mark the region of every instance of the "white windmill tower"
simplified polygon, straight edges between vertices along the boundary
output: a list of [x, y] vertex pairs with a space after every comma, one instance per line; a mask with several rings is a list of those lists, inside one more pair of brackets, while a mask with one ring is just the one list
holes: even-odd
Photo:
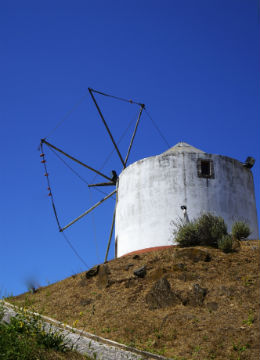
[[252, 232], [250, 238], [255, 239], [259, 238], [253, 176], [250, 169], [254, 163], [254, 159], [249, 156], [244, 164], [237, 160], [224, 156], [206, 153], [184, 142], [180, 142], [162, 154], [137, 161], [123, 170], [118, 179], [118, 199], [116, 215], [116, 227], [115, 236], [117, 257], [137, 251], [146, 251], [160, 247], [173, 245], [171, 222], [183, 217], [183, 209], [185, 209], [185, 216], [192, 220], [207, 212], [223, 217], [230, 231], [233, 221], [242, 220], [247, 222]]
[[[255, 239], [259, 238], [259, 236], [253, 177], [251, 169], [254, 164], [254, 158], [248, 157], [245, 163], [225, 156], [207, 153], [183, 142], [177, 144], [162, 154], [142, 159], [128, 166], [128, 161], [142, 113], [145, 108], [144, 104], [109, 95], [89, 88], [89, 92], [122, 164], [122, 170], [119, 175], [114, 169], [108, 176], [68, 154], [45, 139], [41, 139], [41, 149], [44, 144], [104, 178], [106, 182], [87, 185], [91, 187], [98, 187], [111, 186], [115, 189], [75, 219], [64, 226], [60, 226], [51, 191], [50, 194], [54, 211], [59, 228], [61, 233], [88, 214], [116, 193], [116, 201], [105, 258], [106, 262], [115, 226], [115, 256], [119, 257], [133, 252], [144, 251], [173, 245], [171, 222], [182, 218], [184, 209], [186, 219], [194, 219], [207, 212], [223, 217], [230, 231], [233, 221], [242, 220], [247, 222], [252, 232], [250, 238]], [[139, 106], [139, 112], [125, 158], [122, 156], [93, 93], [115, 98]], [[47, 179], [48, 175], [43, 152], [42, 153]]]

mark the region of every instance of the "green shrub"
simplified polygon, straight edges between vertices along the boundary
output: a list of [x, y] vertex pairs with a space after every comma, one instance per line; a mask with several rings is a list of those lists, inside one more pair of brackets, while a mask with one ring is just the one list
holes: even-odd
[[218, 248], [222, 250], [223, 252], [228, 253], [233, 251], [233, 239], [231, 235], [229, 234], [225, 234], [227, 235], [223, 235], [221, 239], [219, 239], [217, 245], [218, 243]]
[[37, 343], [47, 349], [53, 349], [57, 351], [64, 352], [68, 351], [67, 350], [67, 345], [65, 341], [64, 343], [64, 335], [63, 335], [59, 332], [50, 328], [49, 331], [42, 331], [37, 333]]
[[227, 235], [227, 227], [223, 219], [223, 218], [215, 216], [209, 213], [206, 213], [197, 219], [196, 224], [198, 236], [199, 240], [202, 245], [207, 245], [215, 247], [219, 246], [218, 245], [218, 241], [220, 238], [221, 240], [223, 235]]
[[205, 213], [196, 220], [189, 223], [184, 224], [181, 220], [177, 223], [171, 222], [176, 227], [173, 231], [174, 240], [180, 245], [184, 247], [200, 245], [204, 245], [209, 246], [218, 247], [218, 240], [221, 239], [225, 235], [227, 235], [227, 227], [223, 219], [223, 218], [215, 216], [209, 213]]
[[182, 224], [180, 223], [177, 227], [175, 241], [180, 245], [184, 247], [193, 246], [199, 245], [199, 240], [198, 235], [196, 222], [191, 222], [186, 224]]
[[10, 319], [10, 323], [1, 323], [1, 320], [3, 316], [3, 308], [0, 308], [0, 358], [7, 360], [33, 360], [46, 359], [44, 353], [45, 349], [50, 349], [62, 352], [67, 351], [64, 335], [51, 328], [49, 330], [51, 331], [46, 331], [40, 317], [35, 315], [29, 315], [24, 312], [19, 313]]
[[246, 223], [241, 221], [238, 221], [234, 223], [232, 227], [232, 234], [236, 239], [240, 240], [249, 236], [251, 232], [249, 227]]

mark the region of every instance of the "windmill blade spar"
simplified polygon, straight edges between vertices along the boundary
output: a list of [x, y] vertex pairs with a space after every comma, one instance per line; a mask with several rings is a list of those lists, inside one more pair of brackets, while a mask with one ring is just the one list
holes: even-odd
[[106, 200], [116, 193], [116, 190], [115, 190], [109, 194], [93, 206], [78, 217], [72, 221], [64, 227], [60, 229], [60, 232], [64, 231], [66, 229], [82, 218], [86, 215], [88, 214], [98, 206]]
[[99, 171], [82, 162], [79, 160], [68, 154], [62, 150], [48, 142], [44, 139], [42, 139], [41, 141], [41, 145], [43, 143], [57, 151], [74, 161], [83, 166], [94, 172], [110, 181], [112, 181], [113, 180]]
[[108, 182], [110, 183], [103, 183], [89, 184], [88, 187], [92, 187], [103, 186], [113, 186], [117, 185], [113, 182]]
[[124, 167], [125, 169], [125, 164], [121, 154], [118, 148], [110, 130], [107, 124], [101, 111], [93, 94], [93, 90], [91, 88], [87, 89], [89, 90], [90, 94], [95, 105], [104, 124], [114, 146]]
[[142, 112], [145, 107], [144, 103], [139, 106], [141, 107], [140, 110], [137, 121], [136, 122], [135, 128], [131, 139], [127, 154], [125, 159], [124, 164], [126, 166], [130, 153], [133, 143], [139, 123], [142, 113]]

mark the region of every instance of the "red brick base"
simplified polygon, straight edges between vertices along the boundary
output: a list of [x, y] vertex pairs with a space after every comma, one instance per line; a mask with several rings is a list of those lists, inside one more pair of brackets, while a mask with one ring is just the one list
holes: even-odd
[[162, 246], [154, 247], [146, 248], [138, 250], [122, 255], [122, 257], [125, 256], [136, 254], [144, 253], [148, 252], [155, 251], [163, 249], [172, 247], [173, 246], [175, 245], [170, 245], [168, 246]]

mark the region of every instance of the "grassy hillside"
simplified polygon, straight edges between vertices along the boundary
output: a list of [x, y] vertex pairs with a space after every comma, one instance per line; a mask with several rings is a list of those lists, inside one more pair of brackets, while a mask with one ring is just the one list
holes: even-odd
[[[259, 241], [245, 241], [238, 252], [226, 254], [217, 249], [203, 247], [189, 248], [174, 247], [145, 254], [125, 256], [100, 266], [98, 274], [90, 278], [86, 278], [86, 272], [74, 275], [62, 281], [39, 289], [35, 294], [27, 293], [6, 300], [14, 304], [29, 307], [33, 310], [89, 332], [129, 345], [175, 359], [222, 360], [259, 359], [259, 294]], [[146, 273], [143, 277], [138, 277], [132, 272], [144, 266]]]

